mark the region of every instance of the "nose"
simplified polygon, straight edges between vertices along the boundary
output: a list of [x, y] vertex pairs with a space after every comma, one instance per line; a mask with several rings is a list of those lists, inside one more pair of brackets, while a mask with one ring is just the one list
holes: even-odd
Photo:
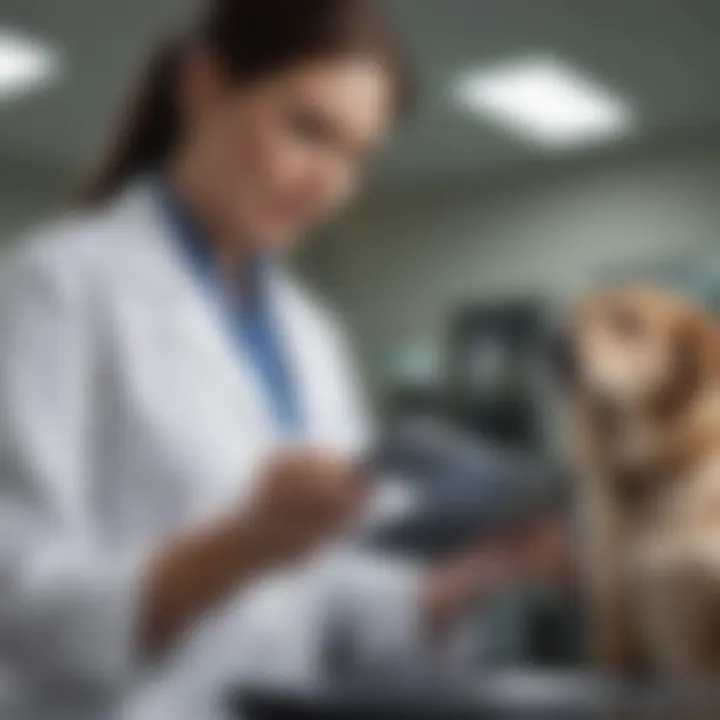
[[565, 387], [575, 386], [579, 372], [579, 364], [576, 346], [571, 335], [565, 328], [554, 332], [550, 339], [548, 346], [548, 359], [552, 375]]

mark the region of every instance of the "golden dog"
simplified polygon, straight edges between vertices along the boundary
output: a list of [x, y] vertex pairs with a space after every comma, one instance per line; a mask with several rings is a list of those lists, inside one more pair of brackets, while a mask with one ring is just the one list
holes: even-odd
[[597, 660], [606, 671], [623, 675], [639, 671], [684, 678], [713, 678], [720, 674], [720, 332], [711, 320], [686, 301], [649, 288], [619, 288], [604, 291], [578, 304], [554, 353], [564, 390], [567, 445], [580, 480], [580, 524], [586, 538], [588, 585], [592, 613], [591, 642]]

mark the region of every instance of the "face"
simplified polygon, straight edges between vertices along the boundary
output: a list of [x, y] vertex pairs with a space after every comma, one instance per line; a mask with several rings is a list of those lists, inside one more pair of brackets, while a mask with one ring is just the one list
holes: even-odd
[[367, 58], [338, 58], [301, 64], [243, 88], [225, 80], [210, 57], [199, 56], [190, 60], [182, 95], [187, 117], [188, 141], [184, 150], [185, 164], [205, 205], [226, 234], [263, 246], [289, 245], [305, 232], [326, 219], [353, 196], [367, 162], [386, 133], [392, 112], [392, 84], [387, 72], [379, 63]]
[[597, 410], [607, 417], [664, 421], [672, 413], [681, 412], [701, 382], [707, 355], [714, 346], [716, 334], [712, 325], [700, 312], [678, 298], [649, 289], [631, 288], [606, 291], [588, 299], [575, 310], [564, 346], [563, 381], [572, 399]]
[[609, 289], [588, 299], [576, 308], [557, 356], [560, 361], [557, 365], [565, 389], [564, 443], [568, 458], [580, 468], [595, 468], [587, 477], [598, 477], [611, 484], [621, 502], [633, 505], [652, 497], [653, 488], [662, 488], [664, 475], [685, 452], [693, 453], [709, 428], [715, 427], [717, 412], [718, 369], [720, 365], [718, 333], [712, 320], [679, 298], [647, 288]]
[[578, 366], [579, 381], [589, 393], [617, 405], [631, 408], [646, 402], [667, 383], [671, 382], [674, 366], [677, 329], [677, 309], [663, 297], [639, 292], [627, 291], [607, 294], [588, 301], [580, 310], [575, 320], [574, 343]]

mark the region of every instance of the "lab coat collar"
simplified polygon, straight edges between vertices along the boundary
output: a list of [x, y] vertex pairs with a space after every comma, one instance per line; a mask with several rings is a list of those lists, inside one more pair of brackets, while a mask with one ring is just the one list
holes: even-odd
[[194, 352], [202, 356], [206, 369], [227, 384], [228, 392], [238, 397], [238, 402], [247, 407], [260, 409], [259, 421], [262, 434], [280, 441], [278, 429], [250, 358], [241, 353], [226, 329], [222, 308], [210, 292], [202, 292], [188, 262], [184, 249], [178, 241], [171, 220], [160, 204], [157, 192], [150, 178], [145, 175], [129, 183], [107, 210], [109, 226], [123, 244], [121, 262], [131, 264], [122, 277], [131, 279], [133, 297], [141, 297], [161, 323], [182, 323], [183, 332]]
[[260, 312], [266, 309], [268, 281], [272, 260], [269, 252], [251, 252], [236, 277], [223, 277], [213, 250], [205, 233], [192, 210], [167, 178], [158, 173], [149, 176], [149, 187], [156, 196], [159, 205], [167, 221], [173, 228], [173, 235], [184, 257], [197, 280], [212, 291], [223, 295], [223, 301], [234, 306], [240, 304], [247, 310]]
[[[221, 310], [207, 293], [198, 292], [197, 283], [188, 270], [187, 261], [174, 235], [174, 231], [160, 205], [150, 179], [146, 176], [130, 182], [107, 211], [111, 215], [108, 219], [123, 248], [123, 262], [133, 263], [132, 276], [148, 307], [165, 307], [168, 313], [180, 317], [188, 332], [194, 334], [198, 351], [208, 353], [217, 371], [229, 376], [228, 382], [240, 389], [251, 405], [261, 407], [267, 434], [281, 444], [298, 440], [282, 436], [276, 424], [251, 361], [238, 352], [225, 329]], [[290, 373], [306, 415], [303, 437], [310, 442], [318, 432], [325, 433], [328, 404], [334, 405], [335, 367], [332, 332], [325, 321], [325, 314], [288, 275], [277, 258], [265, 268], [266, 291], [272, 300], [279, 328], [285, 340]]]
[[[178, 290], [186, 294], [193, 281], [192, 273], [188, 272], [188, 254], [191, 253], [193, 266], [207, 268], [203, 271], [209, 276], [211, 259], [204, 240], [193, 229], [192, 248], [188, 247], [189, 233], [183, 235], [182, 242], [178, 242], [176, 223], [162, 206], [157, 187], [152, 175], [145, 174], [130, 181], [111, 204], [104, 211], [110, 224], [114, 226], [125, 251], [132, 245], [135, 252], [123, 252], [123, 260], [134, 263], [133, 275], [157, 293], [168, 293], [176, 301]], [[253, 271], [261, 275], [266, 292], [285, 297], [288, 284], [280, 258], [263, 256]], [[272, 292], [267, 289], [272, 286]]]

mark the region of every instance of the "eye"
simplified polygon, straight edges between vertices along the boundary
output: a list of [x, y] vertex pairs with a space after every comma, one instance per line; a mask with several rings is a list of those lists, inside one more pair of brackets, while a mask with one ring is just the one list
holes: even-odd
[[289, 111], [287, 118], [287, 124], [290, 129], [299, 139], [310, 144], [319, 145], [333, 144], [336, 139], [334, 129], [331, 122], [321, 113], [312, 108], [306, 107], [297, 107]]
[[641, 319], [638, 314], [629, 308], [625, 307], [617, 307], [612, 313], [610, 320], [613, 330], [620, 336], [625, 339], [634, 339], [641, 335], [643, 330], [643, 325]]

